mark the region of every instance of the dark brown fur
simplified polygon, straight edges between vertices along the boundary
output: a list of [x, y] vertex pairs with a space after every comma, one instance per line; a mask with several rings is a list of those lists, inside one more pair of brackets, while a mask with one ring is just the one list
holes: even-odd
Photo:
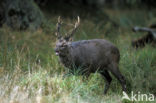
[[[56, 45], [55, 51], [59, 57], [61, 62], [63, 65], [71, 70], [81, 67], [82, 73], [88, 76], [91, 73], [99, 72], [105, 78], [106, 82], [106, 84], [104, 92], [106, 94], [108, 90], [110, 84], [112, 80], [111, 75], [110, 77], [109, 71], [119, 80], [121, 84], [124, 91], [126, 91], [126, 83], [124, 78], [119, 70], [118, 65], [119, 65], [120, 55], [118, 48], [116, 48], [113, 44], [108, 41], [101, 39], [84, 40], [73, 42], [69, 42], [62, 39], [63, 40], [59, 40]], [[74, 67], [76, 68], [73, 68]]]
[[110, 72], [118, 79], [122, 87], [123, 91], [126, 91], [126, 83], [125, 79], [121, 73], [119, 69], [119, 65], [120, 55], [118, 48], [108, 41], [103, 39], [82, 40], [78, 41], [69, 41], [72, 39], [70, 39], [79, 24], [79, 19], [78, 17], [78, 21], [75, 25], [75, 27], [73, 30], [71, 34], [66, 37], [62, 37], [60, 33], [59, 33], [61, 22], [60, 23], [60, 18], [58, 18], [57, 30], [56, 34], [58, 35], [58, 42], [57, 40], [55, 51], [57, 56], [59, 56], [60, 61], [63, 65], [71, 70], [79, 68], [81, 68], [82, 75], [83, 74], [84, 74], [88, 76], [91, 73], [99, 72], [104, 78], [106, 80], [104, 93], [106, 94], [109, 88], [112, 78], [110, 74], [108, 73]]

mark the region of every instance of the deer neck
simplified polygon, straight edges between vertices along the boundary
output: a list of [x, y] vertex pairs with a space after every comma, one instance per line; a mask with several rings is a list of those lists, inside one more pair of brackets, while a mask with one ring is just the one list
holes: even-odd
[[73, 48], [68, 48], [68, 51], [66, 51], [66, 55], [60, 56], [60, 59], [64, 66], [65, 65], [66, 67], [70, 67], [72, 64], [72, 60], [73, 62], [72, 58], [71, 49]]

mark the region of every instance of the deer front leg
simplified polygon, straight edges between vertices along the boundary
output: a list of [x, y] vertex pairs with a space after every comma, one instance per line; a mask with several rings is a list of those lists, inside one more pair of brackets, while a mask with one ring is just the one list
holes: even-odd
[[106, 70], [102, 72], [101, 73], [101, 74], [104, 78], [106, 82], [105, 84], [104, 93], [105, 94], [106, 94], [110, 86], [110, 84], [112, 80], [112, 79], [108, 71]]

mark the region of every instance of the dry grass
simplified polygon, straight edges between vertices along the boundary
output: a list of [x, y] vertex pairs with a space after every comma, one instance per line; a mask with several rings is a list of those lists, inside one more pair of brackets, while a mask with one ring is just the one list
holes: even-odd
[[[53, 18], [49, 20], [48, 26], [45, 27], [34, 32], [28, 31], [21, 32], [17, 31], [12, 31], [5, 27], [0, 30], [0, 71], [0, 103], [122, 103], [121, 99], [122, 95], [121, 86], [115, 78], [112, 83], [109, 91], [107, 95], [103, 95], [104, 83], [104, 79], [97, 73], [93, 74], [92, 73], [88, 79], [84, 79], [83, 76], [70, 75], [63, 79], [63, 74], [65, 73], [66, 69], [58, 62], [58, 58], [56, 57], [53, 49], [55, 44], [54, 30], [57, 17], [53, 17]], [[129, 14], [129, 11], [120, 12], [118, 11], [107, 10], [107, 13], [111, 19], [120, 25], [116, 29], [109, 21], [104, 24], [98, 24], [91, 20], [81, 20], [81, 24], [80, 28], [76, 34], [74, 38], [77, 40], [81, 39], [102, 38], [108, 39], [116, 45], [120, 50], [121, 58], [120, 65], [120, 69], [125, 76], [127, 80], [132, 84], [128, 87], [135, 92], [139, 91], [142, 93], [147, 93], [149, 92], [155, 94], [156, 92], [156, 86], [155, 82], [156, 72], [156, 50], [151, 45], [147, 45], [144, 49], [135, 50], [130, 44], [131, 40], [143, 34], [136, 34], [131, 31], [131, 26], [140, 24], [141, 25], [148, 25], [148, 21], [150, 22], [154, 20], [155, 14], [151, 10], [151, 14], [146, 13], [146, 17], [144, 11], [134, 11], [133, 15]], [[73, 22], [69, 18], [65, 18], [65, 21]], [[138, 19], [143, 16], [142, 20]], [[124, 103], [132, 103], [128, 101]], [[145, 101], [140, 103], [146, 103]], [[138, 15], [140, 16], [135, 16], [135, 14]], [[150, 20], [148, 19], [150, 16]]]

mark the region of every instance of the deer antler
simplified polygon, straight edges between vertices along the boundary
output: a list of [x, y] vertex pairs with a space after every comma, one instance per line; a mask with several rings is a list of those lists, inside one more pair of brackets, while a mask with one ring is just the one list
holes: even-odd
[[71, 39], [69, 38], [73, 36], [77, 29], [80, 24], [80, 20], [79, 16], [77, 17], [78, 19], [75, 24], [73, 29], [68, 33], [70, 34], [66, 33], [69, 34], [64, 38], [67, 40]]
[[56, 29], [57, 29], [56, 33], [55, 33], [58, 39], [62, 38], [61, 37], [60, 31], [60, 27], [62, 23], [61, 22], [60, 15], [58, 18], [58, 21], [56, 25]]

